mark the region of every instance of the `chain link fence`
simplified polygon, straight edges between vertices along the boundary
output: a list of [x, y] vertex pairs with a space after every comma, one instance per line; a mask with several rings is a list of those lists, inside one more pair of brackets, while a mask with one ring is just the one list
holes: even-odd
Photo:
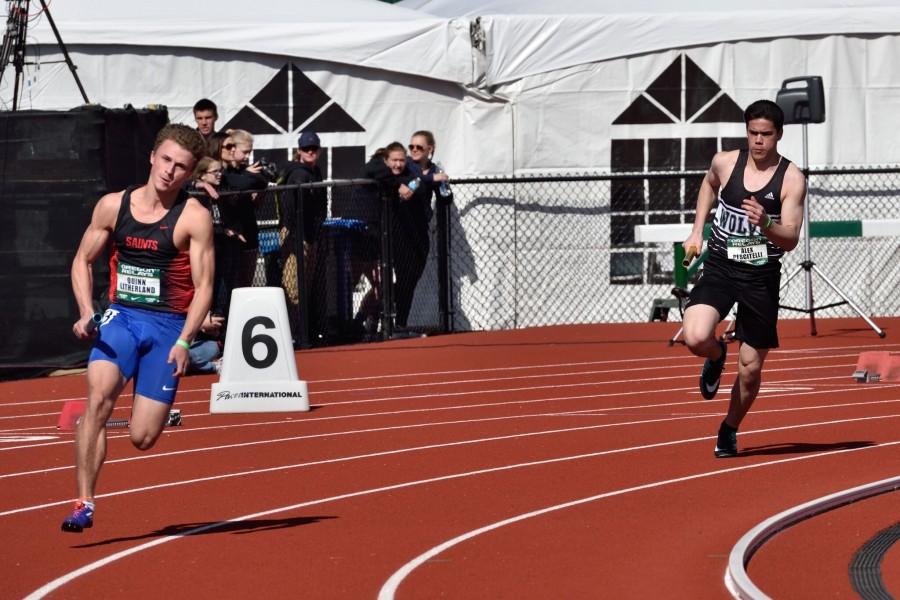
[[[646, 321], [655, 298], [672, 298], [674, 262], [673, 244], [636, 244], [633, 227], [638, 224], [693, 223], [697, 192], [703, 171], [563, 177], [542, 177], [457, 180], [453, 185], [455, 201], [451, 211], [451, 281], [454, 330], [498, 329], [570, 323]], [[897, 315], [900, 310], [900, 299], [894, 291], [900, 278], [900, 237], [889, 236], [876, 238], [850, 237], [811, 238], [810, 260], [866, 313], [875, 316]], [[808, 197], [811, 221], [900, 218], [900, 168], [856, 170], [821, 170], [810, 172]], [[803, 276], [793, 279], [782, 292], [783, 305], [805, 307], [805, 281]], [[833, 290], [813, 273], [814, 305], [819, 306], [842, 300]], [[782, 261], [785, 276], [800, 268], [805, 257], [802, 243]], [[854, 316], [848, 305], [828, 308], [824, 316]], [[783, 308], [782, 319], [799, 315]]]
[[[641, 224], [693, 223], [696, 195], [704, 172], [680, 172], [456, 180], [453, 202], [436, 205], [424, 271], [404, 293], [413, 295], [407, 324], [398, 328], [396, 318], [398, 282], [409, 259], [393, 214], [396, 203], [370, 180], [349, 180], [267, 188], [252, 195], [259, 227], [259, 245], [251, 284], [284, 287], [295, 341], [300, 346], [375, 340], [424, 333], [502, 329], [573, 323], [647, 321], [655, 299], [673, 299], [674, 243], [636, 243], [633, 226]], [[811, 237], [810, 260], [867, 314], [874, 317], [900, 314], [900, 299], [895, 291], [900, 277], [900, 233], [879, 237]], [[810, 172], [808, 201], [811, 222], [900, 219], [900, 168], [855, 170], [819, 170]], [[783, 306], [806, 307], [803, 243], [783, 259], [783, 277], [799, 272], [782, 291]], [[813, 271], [814, 306], [840, 302], [840, 296]], [[849, 305], [826, 308], [823, 316], [854, 316]], [[781, 318], [804, 316], [785, 307]], [[234, 283], [228, 274], [227, 263], [219, 276]]]
[[[438, 206], [428, 240], [411, 240], [408, 224], [397, 212], [399, 199], [369, 179], [356, 179], [270, 187], [256, 191], [222, 191], [217, 200], [204, 199], [217, 222], [218, 206], [252, 204], [258, 230], [256, 237], [240, 236], [221, 223], [216, 223], [216, 269], [213, 312], [227, 316], [231, 289], [247, 286], [283, 287], [294, 342], [300, 347], [417, 336], [426, 333], [449, 331], [447, 292], [447, 238], [447, 205]], [[398, 305], [403, 313], [409, 312], [408, 324], [398, 314]]]

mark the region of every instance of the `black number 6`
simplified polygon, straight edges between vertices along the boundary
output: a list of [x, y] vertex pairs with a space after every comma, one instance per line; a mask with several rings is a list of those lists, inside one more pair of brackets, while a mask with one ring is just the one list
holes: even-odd
[[[275, 324], [270, 318], [262, 316], [250, 318], [246, 323], [242, 332], [242, 350], [245, 361], [252, 367], [260, 369], [266, 368], [274, 363], [278, 355], [278, 348], [274, 339], [270, 336], [263, 333], [253, 335], [254, 326], [261, 325], [266, 329], [275, 329]], [[266, 355], [261, 359], [256, 359], [253, 354], [253, 347], [259, 343], [263, 344], [266, 349]]]

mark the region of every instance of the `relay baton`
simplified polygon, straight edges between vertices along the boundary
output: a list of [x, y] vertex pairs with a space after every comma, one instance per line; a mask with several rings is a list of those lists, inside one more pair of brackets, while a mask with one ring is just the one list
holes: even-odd
[[683, 267], [687, 268], [698, 254], [699, 252], [697, 246], [691, 245], [686, 249], [686, 253], [684, 258], [682, 262]]
[[84, 328], [86, 333], [90, 334], [97, 328], [100, 323], [102, 319], [102, 313], [94, 313], [91, 318], [86, 324]]

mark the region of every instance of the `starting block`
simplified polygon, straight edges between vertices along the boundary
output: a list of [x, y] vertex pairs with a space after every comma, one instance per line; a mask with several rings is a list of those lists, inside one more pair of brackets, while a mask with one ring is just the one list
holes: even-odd
[[886, 351], [872, 351], [868, 352], [862, 352], [859, 357], [855, 370], [852, 375], [853, 379], [858, 383], [893, 382], [900, 381], [900, 355], [892, 355]]
[[[86, 405], [85, 401], [76, 400], [65, 402], [58, 421], [57, 429], [63, 431], [74, 431], [77, 427], [78, 423], [86, 410]], [[182, 424], [181, 410], [177, 409], [170, 409], [167, 419], [166, 426], [178, 426]], [[129, 427], [129, 421], [126, 419], [109, 419], [106, 424], [107, 428], [125, 428]]]

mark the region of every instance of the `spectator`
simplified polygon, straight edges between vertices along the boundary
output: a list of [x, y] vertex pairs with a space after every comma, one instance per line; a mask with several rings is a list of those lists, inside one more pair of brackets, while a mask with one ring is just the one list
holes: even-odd
[[189, 191], [195, 191], [204, 193], [203, 201], [212, 214], [214, 229], [215, 267], [213, 296], [211, 313], [216, 316], [226, 317], [228, 313], [231, 291], [235, 285], [240, 253], [242, 249], [242, 237], [234, 230], [235, 224], [234, 209], [230, 201], [236, 196], [230, 195], [219, 196], [219, 192], [224, 170], [224, 163], [212, 157], [204, 157], [198, 163], [194, 173]]
[[372, 287], [363, 299], [354, 320], [358, 326], [362, 326], [367, 334], [376, 332], [381, 305], [379, 264], [381, 228], [382, 197], [385, 193], [395, 206], [399, 201], [398, 192], [402, 182], [409, 181], [409, 172], [406, 162], [406, 150], [400, 142], [394, 142], [383, 148], [377, 149], [363, 169], [363, 177], [377, 181], [377, 186], [363, 186], [356, 188], [349, 202], [344, 202], [340, 196], [332, 199], [332, 213], [341, 218], [359, 220], [365, 224], [365, 231], [353, 245], [353, 257], [349, 285], [354, 285], [364, 275]]
[[409, 145], [410, 154], [406, 161], [410, 179], [399, 188], [399, 203], [395, 209], [392, 225], [393, 260], [396, 281], [394, 289], [394, 298], [396, 306], [396, 328], [401, 332], [406, 327], [416, 288], [426, 265], [430, 246], [429, 225], [433, 214], [432, 197], [440, 199], [439, 190], [441, 183], [448, 181], [449, 177], [438, 169], [432, 161], [435, 148], [435, 140], [431, 131], [419, 130], [412, 135]]
[[197, 126], [197, 130], [201, 135], [208, 147], [211, 138], [215, 132], [215, 124], [218, 117], [216, 104], [209, 99], [203, 98], [195, 103], [193, 110], [194, 118]]
[[221, 360], [225, 330], [224, 326], [225, 320], [223, 316], [216, 316], [211, 311], [201, 325], [197, 335], [191, 345], [189, 351], [190, 364], [188, 372], [192, 374], [210, 374], [219, 373], [221, 369]]
[[[310, 291], [316, 260], [317, 244], [322, 224], [325, 220], [327, 209], [327, 196], [325, 188], [303, 188], [291, 197], [302, 203], [304, 272], [300, 273], [297, 266], [296, 248], [298, 241], [296, 234], [298, 227], [296, 220], [298, 213], [294, 202], [284, 201], [281, 208], [282, 229], [280, 237], [282, 261], [282, 281], [289, 307], [289, 312], [292, 322], [292, 330], [296, 331], [296, 319], [299, 315], [300, 293]], [[318, 162], [321, 150], [320, 136], [313, 132], [303, 132], [298, 141], [298, 147], [294, 157], [294, 164], [289, 172], [286, 183], [290, 185], [321, 182], [323, 178]], [[314, 302], [307, 302], [309, 322], [316, 322], [312, 315], [316, 308]], [[302, 276], [305, 284], [301, 287], [298, 280]]]
[[[249, 159], [253, 149], [253, 136], [244, 130], [232, 130], [228, 132], [233, 147], [227, 142], [223, 144], [223, 157], [227, 156], [227, 163], [223, 178], [223, 186], [227, 191], [248, 192], [257, 192], [266, 188], [268, 184], [266, 179], [261, 173], [262, 167], [259, 163], [249, 164]], [[247, 193], [234, 196], [233, 201], [237, 229], [234, 230], [242, 242], [236, 283], [237, 287], [253, 286], [259, 247], [259, 233], [256, 212], [257, 204], [262, 201], [264, 195], [257, 193]]]

